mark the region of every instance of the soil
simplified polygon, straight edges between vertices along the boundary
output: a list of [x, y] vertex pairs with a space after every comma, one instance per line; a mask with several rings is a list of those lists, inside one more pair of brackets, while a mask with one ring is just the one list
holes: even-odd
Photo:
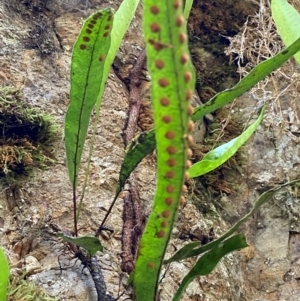
[[[222, 125], [229, 124], [233, 130], [229, 136], [239, 134], [240, 127], [255, 120], [259, 101], [262, 97], [258, 92], [266, 92], [267, 113], [261, 125], [236, 159], [224, 166], [209, 178], [202, 177], [191, 183], [186, 205], [180, 209], [178, 220], [166, 258], [192, 238], [205, 242], [213, 237], [219, 237], [235, 222], [250, 210], [255, 199], [266, 190], [298, 177], [300, 164], [299, 151], [299, 103], [294, 100], [299, 89], [291, 80], [299, 77], [299, 70], [293, 61], [287, 67], [266, 81], [264, 85], [242, 96], [231, 106], [226, 107], [204, 121], [207, 138], [216, 130], [211, 126], [216, 120]], [[58, 300], [96, 300], [94, 285], [90, 275], [63, 245], [50, 226], [53, 222], [66, 229], [72, 229], [72, 192], [68, 177], [63, 138], [63, 134], [55, 146], [56, 162], [45, 170], [35, 170], [34, 176], [13, 185], [2, 184], [0, 198], [0, 241], [10, 259], [11, 274], [21, 274], [26, 269], [28, 279], [32, 280]], [[91, 0], [30, 0], [5, 0], [0, 3], [0, 79], [2, 86], [13, 85], [22, 92], [24, 102], [53, 116], [62, 129], [69, 100], [69, 70], [72, 48], [83, 21], [91, 12], [109, 6], [116, 9], [121, 1]], [[209, 276], [199, 277], [188, 286], [182, 300], [298, 300], [300, 296], [299, 281], [300, 270], [299, 253], [299, 211], [300, 203], [296, 186], [281, 191], [239, 230], [246, 235], [250, 247], [226, 256]], [[105, 215], [113, 198], [120, 168], [124, 155], [124, 144], [121, 134], [126, 122], [129, 97], [127, 88], [112, 68], [109, 76], [101, 109], [89, 180], [79, 225], [81, 235], [94, 233]], [[213, 14], [225, 5], [222, 1], [204, 1], [197, 0], [191, 18], [196, 21], [189, 24], [191, 41], [197, 41], [190, 49], [194, 55], [199, 74], [216, 67], [216, 74], [221, 74], [225, 66], [229, 66], [230, 58], [219, 54], [229, 42], [216, 38], [208, 43], [222, 42], [223, 46], [207, 46], [198, 36], [235, 35], [245, 31], [240, 28], [250, 15], [261, 14], [260, 8], [250, 1], [225, 1], [227, 14]], [[125, 290], [128, 277], [121, 269], [122, 201], [120, 196], [106, 224], [115, 232], [104, 232], [100, 238], [104, 245], [104, 251], [96, 255], [103, 270], [109, 294], [116, 297]], [[155, 189], [155, 154], [144, 159], [137, 169], [141, 199], [145, 212], [149, 212]], [[194, 264], [194, 258], [183, 262], [174, 263], [164, 269], [164, 276], [160, 285], [160, 300], [171, 300], [182, 278]], [[117, 57], [126, 63], [130, 54], [138, 55], [143, 46], [141, 27], [142, 9], [140, 5]], [[199, 77], [198, 92], [203, 103], [216, 92], [229, 87], [237, 81], [233, 66], [226, 76], [206, 79]], [[138, 125], [143, 129], [148, 129], [151, 122], [149, 99], [146, 90], [144, 110]], [[119, 300], [132, 300], [130, 288]], [[90, 139], [89, 135], [83, 160], [85, 166]], [[217, 129], [220, 136], [228, 131], [225, 126]], [[235, 22], [235, 15], [245, 21]], [[84, 181], [81, 173], [79, 185]], [[252, 60], [248, 56], [246, 63]]]

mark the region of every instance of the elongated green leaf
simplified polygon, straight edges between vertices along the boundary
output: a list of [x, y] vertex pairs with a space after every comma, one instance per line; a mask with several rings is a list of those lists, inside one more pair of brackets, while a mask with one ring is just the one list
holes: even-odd
[[126, 181], [129, 177], [131, 173], [136, 167], [141, 160], [142, 160], [149, 149], [154, 149], [156, 145], [155, 140], [155, 132], [151, 130], [151, 135], [145, 132], [137, 136], [132, 142], [129, 146], [126, 151], [126, 155], [121, 167], [119, 178], [116, 190], [116, 195], [119, 194]]
[[140, 242], [136, 264], [133, 276], [134, 293], [137, 300], [142, 301], [151, 301], [156, 300], [157, 287], [162, 263], [166, 249], [177, 213], [182, 192], [188, 155], [189, 111], [190, 113], [189, 102], [193, 95], [195, 81], [194, 72], [190, 59], [188, 49], [186, 28], [181, 1], [167, 0], [163, 1], [151, 0], [144, 0], [144, 22], [143, 26], [146, 46], [148, 68], [152, 81], [151, 99], [153, 103], [156, 141], [157, 145], [157, 186], [152, 210]]
[[217, 245], [206, 253], [199, 259], [195, 265], [183, 279], [177, 292], [172, 301], [179, 301], [181, 296], [188, 285], [195, 277], [202, 275], [206, 275], [210, 273], [216, 266], [223, 257], [230, 252], [244, 248], [248, 246], [245, 238], [243, 234], [239, 234], [229, 238], [221, 243]]
[[[271, 6], [272, 16], [276, 24], [277, 30], [283, 41], [286, 46], [289, 46], [300, 37], [300, 15], [295, 8], [291, 5], [285, 0], [271, 0]], [[300, 65], [300, 51], [294, 55], [294, 57]]]
[[76, 237], [69, 236], [61, 232], [57, 233], [57, 236], [62, 238], [63, 240], [64, 241], [81, 247], [87, 250], [90, 254], [92, 256], [98, 251], [103, 251], [103, 247], [100, 242], [98, 238], [92, 236], [88, 236]]
[[66, 113], [65, 128], [65, 140], [69, 177], [74, 189], [76, 187], [79, 168], [89, 122], [90, 115], [99, 95], [105, 60], [110, 46], [110, 31], [112, 27], [113, 14], [109, 8], [92, 14], [84, 24], [79, 36], [74, 46], [71, 67], [71, 75], [70, 104]]
[[266, 110], [264, 106], [259, 117], [250, 127], [239, 136], [224, 144], [212, 150], [205, 155], [202, 160], [198, 162], [191, 166], [189, 170], [189, 174], [191, 178], [203, 175], [217, 168], [225, 162], [236, 153], [241, 146], [250, 138], [253, 133], [257, 128], [263, 118], [264, 111]]
[[299, 179], [292, 181], [271, 189], [263, 193], [254, 203], [251, 211], [242, 218], [224, 234], [216, 240], [198, 248], [197, 249], [194, 243], [189, 244], [185, 246], [177, 252], [169, 259], [164, 261], [164, 264], [168, 264], [175, 261], [179, 261], [190, 257], [197, 256], [211, 249], [219, 244], [233, 234], [243, 223], [247, 221], [249, 217], [253, 215], [260, 207], [271, 199], [276, 192], [285, 187], [291, 185], [300, 181]]
[[251, 88], [256, 84], [263, 79], [272, 72], [277, 69], [281, 66], [291, 57], [300, 50], [300, 37], [291, 45], [277, 54], [273, 57], [259, 64], [254, 68], [238, 83], [230, 89], [224, 91], [217, 94], [205, 104], [196, 108], [192, 118], [195, 121], [200, 119], [207, 114], [212, 112], [218, 109], [231, 102], [236, 98], [240, 96]]
[[[207, 114], [212, 112], [231, 102], [248, 90], [273, 71], [280, 67], [284, 63], [300, 49], [300, 38], [296, 42], [272, 58], [257, 65], [250, 73], [231, 89], [219, 93], [205, 104], [196, 108], [191, 120], [197, 121], [202, 118]], [[141, 138], [137, 137], [136, 139], [128, 149], [120, 173], [119, 185], [122, 186], [131, 173], [141, 160], [149, 154], [154, 151], [156, 145], [154, 129], [146, 133], [144, 132], [140, 134]], [[139, 143], [138, 148], [136, 145], [136, 141], [145, 141]]]
[[1, 301], [5, 301], [7, 298], [7, 289], [9, 278], [9, 267], [7, 259], [5, 254], [2, 248], [0, 246], [0, 299]]
[[[114, 18], [113, 27], [111, 31], [111, 43], [104, 65], [103, 75], [101, 79], [100, 90], [99, 92], [95, 110], [96, 114], [93, 130], [88, 159], [88, 164], [86, 170], [84, 183], [76, 217], [78, 221], [88, 181], [90, 165], [98, 123], [100, 113], [100, 109], [101, 105], [106, 82], [108, 77], [111, 66], [115, 58], [117, 52], [121, 44], [124, 35], [127, 30], [132, 19], [135, 13], [139, 0], [123, 0], [116, 13]], [[120, 191], [120, 189], [116, 196], [116, 198]]]

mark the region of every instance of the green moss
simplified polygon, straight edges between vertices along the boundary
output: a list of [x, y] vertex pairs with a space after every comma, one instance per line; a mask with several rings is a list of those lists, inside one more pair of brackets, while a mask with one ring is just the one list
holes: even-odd
[[26, 281], [23, 276], [12, 276], [10, 280], [10, 284], [8, 288], [8, 301], [55, 301], [58, 299], [49, 297], [45, 291], [38, 287], [31, 281]]
[[23, 101], [22, 95], [17, 88], [10, 86], [0, 87], [0, 174], [0, 178], [4, 178], [7, 182], [17, 181], [29, 176], [33, 172], [34, 168], [42, 169], [54, 162], [54, 143], [60, 135], [58, 126], [55, 122], [54, 118], [35, 108], [29, 108], [27, 104]]

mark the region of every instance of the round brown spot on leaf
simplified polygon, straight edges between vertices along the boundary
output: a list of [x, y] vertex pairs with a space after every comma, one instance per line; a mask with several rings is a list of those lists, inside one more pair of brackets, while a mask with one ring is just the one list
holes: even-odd
[[186, 94], [186, 100], [188, 101], [192, 99], [193, 95], [193, 91], [192, 90], [188, 90]]
[[147, 267], [152, 268], [154, 268], [155, 264], [153, 262], [149, 262], [147, 265]]
[[188, 71], [184, 73], [184, 78], [185, 82], [189, 82], [192, 78], [192, 73]]
[[104, 37], [108, 37], [110, 33], [110, 31], [108, 31], [104, 33], [103, 36]]
[[88, 29], [86, 29], [86, 33], [89, 34], [93, 33], [92, 32], [92, 30]]
[[169, 206], [171, 206], [173, 202], [173, 199], [171, 197], [167, 197], [165, 200], [165, 204]]
[[162, 223], [161, 221], [161, 227], [164, 228], [168, 226], [168, 222], [167, 221], [163, 221]]
[[161, 231], [158, 231], [156, 235], [157, 235], [158, 238], [161, 238], [165, 236], [166, 234], [167, 233], [163, 230], [159, 230]]
[[166, 132], [165, 137], [170, 140], [171, 140], [175, 138], [175, 133], [171, 131], [167, 131], [169, 132]]
[[174, 146], [168, 146], [166, 149], [167, 152], [171, 155], [176, 153], [176, 147]]
[[93, 29], [94, 27], [94, 25], [92, 24], [88, 24], [88, 28]]
[[157, 15], [160, 11], [159, 7], [155, 5], [154, 5], [150, 7], [150, 10], [152, 14]]
[[194, 141], [192, 135], [188, 135], [188, 143], [190, 147], [192, 145]]
[[170, 210], [166, 210], [162, 212], [162, 217], [165, 218], [169, 218], [171, 214], [171, 211]]
[[189, 121], [188, 128], [188, 129], [190, 132], [194, 129], [195, 125], [193, 121]]
[[187, 193], [187, 186], [185, 185], [182, 186], [182, 191], [183, 193]]
[[167, 87], [169, 84], [169, 80], [165, 78], [160, 78], [158, 82], [161, 87]]
[[104, 29], [106, 30], [110, 30], [111, 26], [110, 25], [106, 25]]
[[187, 63], [189, 59], [189, 55], [186, 53], [184, 53], [181, 55], [180, 62], [183, 64]]
[[187, 160], [186, 167], [188, 169], [192, 166], [192, 162], [189, 160]]
[[159, 59], [155, 61], [155, 64], [156, 68], [161, 69], [163, 68], [165, 64], [163, 63], [165, 62]]
[[161, 98], [160, 100], [160, 104], [163, 106], [169, 106], [170, 104], [170, 100], [167, 98]]
[[151, 24], [150, 27], [150, 28], [153, 33], [157, 33], [160, 32], [161, 28], [159, 24], [155, 22]]
[[182, 45], [185, 41], [186, 43], [187, 37], [185, 33], [181, 33], [179, 36], [179, 41]]
[[96, 19], [95, 17], [97, 17], [97, 19], [100, 18], [102, 17], [102, 13], [98, 12], [97, 12], [94, 18], [92, 19]]
[[164, 116], [163, 115], [162, 120], [163, 122], [168, 124], [169, 123], [172, 121], [172, 117], [168, 115]]
[[175, 172], [173, 171], [167, 171], [165, 175], [165, 176], [167, 179], [171, 179], [175, 177]]
[[191, 116], [193, 114], [194, 110], [194, 108], [190, 105], [189, 104], [188, 111], [188, 115]]
[[164, 47], [165, 46], [161, 43], [157, 42], [153, 44], [154, 47], [156, 51], [159, 51], [163, 49]]
[[88, 42], [90, 41], [90, 38], [85, 36], [83, 37], [83, 41]]
[[176, 190], [175, 189], [173, 185], [168, 185], [166, 188], [166, 192], [171, 193], [172, 193]]
[[95, 25], [95, 24], [98, 22], [94, 19], [90, 21], [90, 23]]
[[180, 16], [177, 16], [176, 20], [176, 24], [179, 28], [180, 27], [184, 24], [185, 20], [183, 16], [182, 15], [178, 15]]
[[84, 50], [88, 47], [86, 45], [82, 44], [78, 47], [82, 50]]
[[177, 9], [181, 6], [181, 0], [174, 0], [173, 6], [176, 10]]
[[107, 20], [110, 21], [112, 21], [114, 16], [112, 15], [110, 15]]
[[169, 167], [173, 167], [176, 166], [176, 160], [171, 158], [172, 159], [168, 159], [167, 162], [166, 162]]
[[99, 60], [100, 61], [104, 61], [105, 57], [105, 55], [100, 55]]
[[154, 39], [150, 39], [148, 40], [149, 44], [151, 44], [157, 52], [158, 51], [159, 51], [166, 47], [166, 45], [158, 41], [152, 40]]

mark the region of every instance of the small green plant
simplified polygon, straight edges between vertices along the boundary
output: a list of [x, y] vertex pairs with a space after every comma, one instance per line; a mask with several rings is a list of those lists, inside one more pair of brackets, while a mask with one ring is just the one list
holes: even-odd
[[[263, 118], [265, 107], [260, 107], [258, 119], [244, 131], [241, 135], [209, 152], [201, 161], [192, 165], [188, 160], [191, 153], [189, 146], [192, 140], [189, 134], [195, 121], [233, 101], [236, 97], [240, 96], [298, 52], [300, 48], [300, 39], [291, 41], [289, 46], [274, 57], [259, 64], [243, 79], [233, 87], [216, 95], [204, 105], [196, 108], [194, 113], [189, 103], [194, 91], [194, 72], [188, 49], [188, 41], [186, 29], [186, 20], [193, 1], [186, 1], [184, 8], [182, 0], [167, 0], [163, 1], [145, 0], [143, 4], [143, 30], [146, 44], [147, 62], [152, 82], [152, 99], [155, 123], [153, 130], [138, 137], [129, 145], [121, 169], [114, 202], [131, 173], [140, 161], [156, 147], [157, 153], [157, 186], [152, 210], [140, 242], [135, 268], [131, 275], [130, 280], [134, 288], [135, 299], [139, 301], [156, 300], [158, 283], [162, 264], [202, 255], [191, 270], [183, 279], [173, 300], [179, 300], [186, 287], [196, 276], [209, 274], [222, 258], [228, 253], [247, 246], [244, 235], [234, 233], [258, 208], [271, 199], [274, 193], [289, 183], [266, 192], [255, 202], [251, 211], [241, 219], [227, 232], [216, 240], [204, 246], [199, 246], [199, 242], [188, 244], [166, 261], [164, 256], [176, 218], [180, 201], [185, 188], [184, 183], [188, 176], [186, 172], [189, 167], [190, 177], [196, 177], [207, 173], [217, 168], [232, 156], [247, 140], [257, 128]], [[108, 71], [128, 25], [134, 14], [138, 1], [124, 1], [115, 16], [110, 9], [99, 11], [90, 16], [83, 26], [73, 50], [71, 69], [71, 82], [70, 103], [66, 116], [65, 125], [66, 149], [69, 175], [73, 191], [74, 225], [74, 237], [62, 232], [58, 235], [69, 244], [75, 246], [75, 254], [80, 258], [83, 254], [89, 259], [85, 262], [95, 276], [93, 266], [95, 260], [94, 255], [97, 250], [103, 250], [98, 238], [101, 229], [101, 225], [93, 237], [78, 237], [77, 225], [87, 180], [85, 182], [79, 205], [77, 203], [78, 175], [91, 112], [95, 106], [98, 116], [105, 83], [108, 75]], [[87, 253], [82, 253], [82, 248], [87, 249]], [[118, 22], [124, 22], [120, 28]], [[96, 275], [100, 279], [99, 270]]]

